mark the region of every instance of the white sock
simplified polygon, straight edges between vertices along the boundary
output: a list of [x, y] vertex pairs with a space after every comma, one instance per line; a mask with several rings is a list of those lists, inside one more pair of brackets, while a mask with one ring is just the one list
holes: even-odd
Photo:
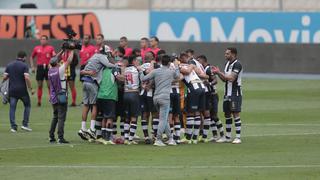
[[95, 120], [91, 120], [90, 125], [91, 130], [93, 130], [94, 132], [95, 128]]
[[86, 121], [82, 121], [81, 124], [81, 128], [83, 131], [87, 131], [86, 126]]

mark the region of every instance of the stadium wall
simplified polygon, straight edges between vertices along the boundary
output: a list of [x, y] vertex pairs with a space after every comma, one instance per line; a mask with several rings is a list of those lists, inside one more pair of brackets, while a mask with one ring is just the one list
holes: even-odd
[[[189, 48], [194, 49], [197, 55], [204, 54], [208, 57], [210, 63], [223, 67], [224, 61], [224, 51], [226, 47], [233, 46], [237, 47], [239, 51], [239, 58], [242, 62], [244, 64], [245, 72], [274, 73], [299, 73], [320, 74], [320, 70], [319, 49], [318, 45], [312, 44], [267, 44], [237, 43], [212, 43], [206, 42], [202, 43], [196, 42], [191, 43], [189, 42], [161, 42], [160, 47], [164, 49], [169, 53], [178, 53]], [[9, 61], [14, 59], [17, 51], [20, 50], [26, 50], [30, 56], [33, 47], [38, 44], [38, 40], [22, 40], [2, 39], [0, 42], [0, 52], [1, 56], [0, 63], [1, 67], [5, 66]], [[58, 40], [50, 40], [57, 50], [58, 50], [62, 41]], [[132, 47], [139, 47], [139, 41], [134, 41], [129, 44]], [[119, 41], [110, 41], [109, 44], [113, 47], [117, 47]]]
[[158, 36], [161, 42], [160, 46], [170, 53], [177, 53], [188, 48], [195, 49], [196, 53], [207, 55], [211, 64], [219, 64], [222, 68], [224, 61], [224, 49], [229, 46], [236, 46], [239, 50], [239, 58], [244, 64], [245, 72], [299, 73], [319, 73], [320, 61], [318, 57], [318, 44], [320, 40], [320, 13], [267, 12], [178, 12], [136, 10], [57, 10], [0, 10], [0, 52], [1, 56], [0, 66], [4, 66], [15, 57], [16, 51], [22, 49], [30, 53], [33, 47], [38, 44], [37, 40], [24, 40], [24, 33], [27, 26], [31, 27], [38, 36], [44, 34], [50, 37], [53, 44], [58, 48], [61, 41], [53, 39], [62, 39], [67, 37], [63, 29], [70, 26], [78, 33], [77, 38], [81, 38], [85, 33], [94, 36], [99, 33], [103, 33], [106, 39], [114, 47], [118, 45], [118, 41], [121, 36], [127, 36], [132, 47], [138, 47], [138, 42], [141, 37]]

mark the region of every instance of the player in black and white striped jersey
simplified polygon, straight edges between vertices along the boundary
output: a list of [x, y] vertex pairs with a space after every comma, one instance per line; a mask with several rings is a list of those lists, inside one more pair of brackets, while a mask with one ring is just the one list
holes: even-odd
[[225, 90], [223, 107], [225, 115], [226, 121], [226, 139], [220, 139], [216, 142], [231, 142], [231, 137], [232, 117], [233, 116], [235, 122], [236, 134], [236, 138], [232, 142], [234, 144], [240, 144], [241, 142], [240, 136], [241, 132], [241, 121], [240, 116], [242, 101], [242, 91], [241, 87], [242, 83], [242, 74], [243, 70], [240, 62], [237, 58], [237, 48], [231, 47], [226, 49], [225, 54], [225, 58], [227, 61], [224, 71], [222, 73], [218, 67], [212, 67], [212, 71], [218, 75], [221, 80], [225, 82]]
[[[182, 78], [182, 75], [180, 75], [180, 77], [174, 80], [171, 85], [170, 96], [170, 103], [169, 122], [172, 135], [173, 133], [173, 139], [177, 142], [175, 143], [180, 144], [181, 128], [180, 116], [181, 112], [180, 101], [180, 82]], [[171, 61], [174, 62], [179, 63], [177, 57], [175, 56], [173, 56]]]
[[204, 124], [204, 131], [203, 137], [204, 139], [207, 134], [210, 126], [213, 136], [209, 141], [217, 141], [218, 139], [218, 132], [219, 130], [220, 138], [224, 138], [224, 129], [222, 124], [218, 117], [218, 108], [219, 96], [218, 98], [216, 83], [217, 85], [217, 79], [216, 75], [212, 73], [211, 69], [211, 65], [207, 63], [207, 58], [205, 55], [201, 55], [197, 57], [197, 59], [203, 66], [205, 70], [205, 72], [209, 77], [208, 81], [206, 85], [208, 89], [208, 91], [206, 94], [206, 102], [208, 107], [209, 105], [211, 121], [210, 125], [206, 124]]
[[189, 59], [186, 53], [181, 53], [179, 58], [181, 62], [180, 67], [180, 71], [183, 75], [183, 81], [187, 87], [188, 91], [186, 101], [187, 99], [186, 106], [187, 113], [186, 132], [186, 139], [182, 139], [181, 142], [190, 144], [192, 143], [197, 144], [198, 140], [198, 138], [201, 122], [200, 111], [201, 113], [204, 109], [205, 103], [205, 87], [203, 83], [197, 74], [199, 70], [194, 64], [189, 64]]

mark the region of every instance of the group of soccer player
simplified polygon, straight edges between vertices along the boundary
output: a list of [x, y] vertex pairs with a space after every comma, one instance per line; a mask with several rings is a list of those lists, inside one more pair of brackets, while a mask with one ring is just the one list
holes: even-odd
[[[159, 40], [156, 36], [149, 38], [140, 38], [140, 48], [134, 49], [128, 47], [128, 40], [125, 36], [120, 38], [119, 47], [113, 49], [105, 43], [103, 34], [97, 34], [96, 39], [96, 45], [91, 45], [91, 38], [88, 34], [83, 37], [83, 44], [79, 54], [80, 60], [80, 79], [83, 89], [81, 128], [77, 134], [84, 140], [104, 144], [125, 144], [129, 145], [138, 144], [140, 139], [136, 134], [139, 118], [146, 145], [156, 141], [159, 123], [159, 110], [154, 104], [155, 81], [151, 80], [142, 81], [141, 73], [146, 75], [162, 66], [162, 61], [170, 61], [170, 69], [179, 69], [179, 76], [171, 83], [170, 92], [170, 110], [168, 118], [170, 129], [170, 136], [163, 134], [167, 145], [208, 143], [212, 141], [219, 143], [231, 142], [235, 144], [240, 144], [241, 124], [240, 116], [242, 99], [241, 83], [242, 69], [241, 63], [237, 59], [237, 49], [232, 47], [225, 50], [226, 66], [222, 73], [218, 67], [210, 65], [205, 54], [195, 57], [193, 49], [189, 49], [179, 54], [167, 55], [165, 50], [159, 48]], [[217, 93], [217, 76], [225, 83], [225, 90], [223, 106], [226, 120], [226, 132], [221, 121], [218, 117], [218, 107], [219, 97]], [[37, 63], [38, 97], [38, 105], [41, 106], [42, 82], [48, 78], [44, 75], [47, 67], [41, 61]], [[51, 58], [54, 54], [54, 50], [47, 47], [47, 37], [42, 35], [41, 40], [42, 47], [36, 47], [32, 54], [31, 61], [41, 50], [46, 52], [44, 57], [38, 56], [38, 61], [42, 58]], [[72, 105], [75, 105], [76, 92], [74, 86], [76, 62], [66, 74], [72, 94]], [[236, 136], [232, 141], [231, 130], [233, 118], [235, 122]], [[85, 127], [89, 112], [91, 121], [89, 128]], [[120, 133], [118, 134], [117, 126], [120, 125]], [[155, 145], [164, 146], [164, 144], [153, 143]], [[152, 128], [148, 129], [150, 124]]]

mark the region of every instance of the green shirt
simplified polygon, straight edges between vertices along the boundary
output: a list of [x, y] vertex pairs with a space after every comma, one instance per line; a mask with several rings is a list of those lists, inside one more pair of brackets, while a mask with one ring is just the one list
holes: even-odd
[[114, 75], [112, 74], [112, 70], [108, 68], [105, 68], [103, 71], [102, 78], [102, 82], [101, 80], [100, 87], [98, 93], [98, 99], [106, 99], [113, 100], [117, 101], [118, 99], [118, 88]]

